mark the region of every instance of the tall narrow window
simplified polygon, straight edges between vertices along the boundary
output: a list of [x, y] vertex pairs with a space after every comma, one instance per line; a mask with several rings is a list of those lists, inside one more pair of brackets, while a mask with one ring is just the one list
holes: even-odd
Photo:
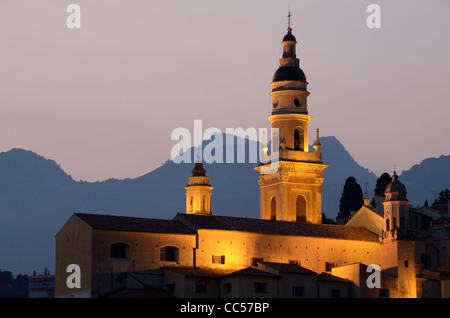
[[302, 127], [298, 127], [294, 132], [294, 150], [299, 150], [303, 151], [304, 149], [304, 132]]
[[275, 197], [272, 197], [270, 207], [270, 219], [272, 220], [276, 220], [276, 201]]
[[305, 222], [307, 221], [306, 214], [306, 200], [304, 196], [302, 195], [298, 195], [296, 199], [296, 218], [297, 222]]
[[189, 203], [189, 212], [192, 212], [193, 210], [193, 198], [194, 197], [190, 196]]
[[390, 231], [390, 223], [389, 219], [386, 219], [386, 231]]
[[207, 211], [207, 199], [205, 195], [203, 195], [203, 211]]

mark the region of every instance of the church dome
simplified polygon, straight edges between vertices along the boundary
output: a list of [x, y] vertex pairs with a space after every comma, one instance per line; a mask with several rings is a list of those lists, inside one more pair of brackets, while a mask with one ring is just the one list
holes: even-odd
[[204, 176], [206, 175], [206, 171], [203, 166], [202, 163], [203, 162], [197, 161], [195, 164], [194, 169], [192, 171], [192, 175], [195, 176]]
[[283, 38], [283, 42], [286, 41], [296, 41], [296, 40], [295, 36], [291, 33], [292, 29], [291, 28], [287, 28], [288, 32]]
[[397, 200], [403, 201], [407, 201], [406, 195], [407, 193], [406, 188], [404, 184], [398, 180], [398, 177], [394, 171], [394, 173], [391, 183], [388, 184], [385, 189], [386, 199], [386, 200], [390, 201]]
[[283, 38], [282, 44], [283, 46], [283, 52], [282, 57], [279, 62], [279, 67], [275, 73], [273, 77], [273, 82], [286, 81], [301, 81], [306, 82], [306, 77], [304, 72], [299, 66], [299, 60], [300, 59], [296, 58], [295, 47], [297, 42], [295, 37], [292, 33], [292, 30], [289, 26], [287, 34]]
[[273, 77], [273, 82], [282, 81], [302, 81], [306, 82], [306, 76], [304, 72], [298, 67], [294, 67], [284, 66], [278, 68]]

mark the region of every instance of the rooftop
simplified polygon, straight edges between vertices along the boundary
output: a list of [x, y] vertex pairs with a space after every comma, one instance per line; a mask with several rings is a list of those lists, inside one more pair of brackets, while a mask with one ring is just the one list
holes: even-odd
[[171, 220], [155, 219], [133, 217], [106, 215], [78, 213], [73, 214], [79, 218], [94, 229], [139, 232], [162, 233], [185, 234], [195, 234], [195, 232], [179, 222]]
[[297, 236], [303, 236], [352, 240], [378, 242], [378, 236], [366, 229], [359, 227], [348, 227], [339, 225], [317, 224], [247, 218], [224, 216], [185, 214], [177, 214], [174, 219], [170, 220], [133, 217], [94, 214], [74, 213], [79, 218], [94, 229], [101, 230], [111, 230], [137, 232], [160, 233], [186, 234], [195, 235], [199, 229], [238, 231], [266, 234]]
[[300, 236], [305, 236], [342, 239], [347, 239], [363, 241], [378, 242], [379, 240], [378, 236], [364, 228], [356, 227], [347, 227], [339, 225], [317, 224], [304, 223], [284, 221], [264, 220], [260, 219], [232, 217], [224, 216], [184, 214], [178, 214], [173, 220], [177, 220], [186, 225], [196, 232], [199, 229], [211, 229], [235, 231], [241, 231], [265, 234]]

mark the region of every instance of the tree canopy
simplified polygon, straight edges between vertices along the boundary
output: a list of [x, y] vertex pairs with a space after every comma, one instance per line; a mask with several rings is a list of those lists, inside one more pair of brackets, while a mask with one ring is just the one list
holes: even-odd
[[375, 194], [379, 195], [384, 196], [384, 192], [386, 187], [391, 181], [391, 177], [388, 173], [384, 172], [377, 180], [375, 190], [374, 189]]
[[434, 199], [433, 205], [437, 204], [441, 204], [446, 203], [450, 200], [450, 192], [448, 188], [444, 189], [446, 190], [441, 190], [438, 195], [438, 197]]
[[347, 177], [340, 200], [339, 211], [337, 218], [345, 221], [345, 222], [349, 220], [350, 215], [350, 211], [356, 211], [360, 209], [364, 203], [363, 195], [362, 190], [360, 186], [356, 181], [355, 177]]

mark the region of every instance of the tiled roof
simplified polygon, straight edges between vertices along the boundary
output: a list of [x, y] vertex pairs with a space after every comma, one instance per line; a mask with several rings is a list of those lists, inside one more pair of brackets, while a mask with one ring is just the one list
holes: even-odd
[[223, 216], [205, 215], [183, 214], [178, 214], [175, 219], [190, 227], [194, 230], [201, 229], [211, 229], [235, 231], [241, 231], [268, 234], [282, 235], [303, 236], [343, 239], [377, 242], [379, 241], [378, 236], [364, 228], [356, 227], [349, 227], [338, 225], [316, 224], [282, 221], [267, 220], [247, 218], [243, 218]]
[[195, 235], [198, 229], [211, 229], [235, 231], [241, 231], [266, 234], [301, 236], [343, 239], [378, 242], [378, 236], [363, 228], [357, 227], [349, 227], [337, 225], [301, 223], [297, 222], [278, 221], [247, 218], [207, 215], [179, 214], [172, 220], [142, 218], [121, 216], [94, 214], [74, 213], [79, 218], [94, 229], [138, 232], [161, 233], [186, 234]]
[[329, 274], [325, 272], [320, 273], [317, 278], [320, 281], [337, 282], [350, 283], [351, 285], [352, 281], [345, 279]]
[[317, 273], [315, 272], [295, 264], [280, 263], [270, 262], [261, 262], [261, 264], [263, 264], [271, 268], [276, 270], [280, 273], [293, 273], [302, 274], [317, 275]]
[[195, 234], [195, 232], [182, 224], [174, 220], [153, 219], [132, 217], [118, 216], [94, 214], [75, 213], [74, 215], [79, 218], [94, 229], [139, 232], [164, 233], [183, 234]]
[[232, 270], [212, 269], [208, 268], [186, 267], [182, 266], [178, 266], [176, 267], [164, 267], [163, 270], [165, 271], [169, 271], [181, 274], [185, 276], [198, 277], [208, 277], [212, 278], [217, 277], [221, 277], [228, 274], [232, 272]]
[[224, 276], [230, 277], [228, 276], [236, 276], [240, 275], [247, 276], [263, 276], [274, 277], [278, 277], [278, 275], [252, 267], [248, 267], [243, 269], [235, 271]]

